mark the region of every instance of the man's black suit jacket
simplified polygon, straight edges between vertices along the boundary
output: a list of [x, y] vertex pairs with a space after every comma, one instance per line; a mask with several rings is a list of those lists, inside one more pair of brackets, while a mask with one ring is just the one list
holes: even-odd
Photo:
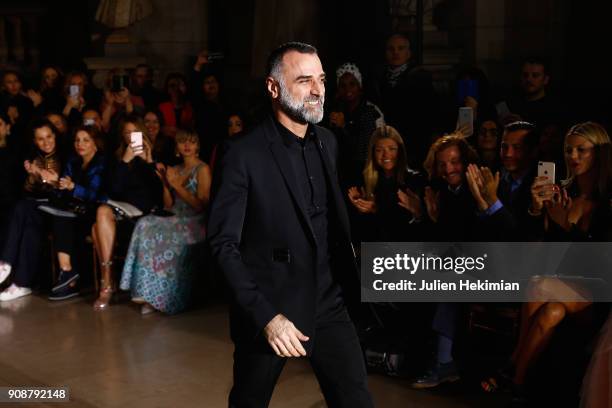
[[[230, 313], [231, 336], [235, 343], [249, 344], [258, 338], [262, 330], [275, 315], [282, 313], [300, 330], [312, 339], [305, 345], [308, 352], [314, 334], [317, 296], [316, 267], [317, 245], [304, 200], [288, 155], [287, 149], [272, 117], [251, 131], [227, 140], [222, 148], [219, 167], [215, 169], [208, 227], [208, 237], [214, 255], [227, 280], [233, 295], [233, 302]], [[332, 132], [314, 125], [316, 144], [321, 153], [328, 183], [329, 251], [331, 255], [330, 265], [335, 279], [341, 286], [345, 295], [358, 293], [356, 264], [351, 244], [348, 216], [337, 181], [335, 158], [337, 145]]]

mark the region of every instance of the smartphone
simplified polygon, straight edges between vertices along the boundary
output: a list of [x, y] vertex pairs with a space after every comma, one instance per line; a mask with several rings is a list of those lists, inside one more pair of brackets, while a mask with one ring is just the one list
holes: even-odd
[[122, 74], [120, 75], [113, 75], [112, 80], [111, 92], [118, 92], [122, 90], [122, 88], [129, 88], [129, 76], [127, 75]]
[[554, 184], [555, 182], [555, 163], [553, 162], [549, 162], [539, 161], [538, 164], [538, 177], [547, 177], [550, 182], [550, 183]]
[[84, 125], [87, 126], [91, 126], [95, 125], [95, 120], [91, 118], [85, 118], [83, 122]]
[[142, 132], [131, 132], [130, 137], [130, 145], [135, 154], [139, 154], [142, 153], [143, 149], [143, 137]]
[[460, 107], [458, 112], [457, 129], [464, 128], [464, 127], [468, 129], [467, 134], [471, 136], [474, 132], [473, 125], [474, 120], [473, 111], [472, 107]]
[[69, 90], [70, 97], [74, 98], [78, 98], [80, 93], [80, 86], [78, 85], [70, 85]]

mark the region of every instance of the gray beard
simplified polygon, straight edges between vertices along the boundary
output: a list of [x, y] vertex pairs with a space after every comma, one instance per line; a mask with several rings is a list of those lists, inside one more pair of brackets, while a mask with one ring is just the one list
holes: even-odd
[[[281, 83], [280, 90], [279, 103], [282, 110], [290, 117], [297, 122], [315, 124], [319, 123], [323, 119], [324, 111], [323, 105], [324, 103], [324, 96], [318, 97], [320, 98], [312, 97], [308, 98], [301, 102], [294, 99], [292, 97], [287, 91], [284, 85]], [[308, 109], [304, 104], [314, 100], [320, 100], [320, 105], [315, 109]]]

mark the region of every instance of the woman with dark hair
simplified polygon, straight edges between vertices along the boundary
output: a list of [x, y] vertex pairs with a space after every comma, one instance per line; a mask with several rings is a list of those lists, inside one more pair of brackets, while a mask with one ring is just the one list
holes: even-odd
[[155, 109], [147, 109], [143, 117], [144, 121], [145, 133], [152, 145], [152, 154], [154, 161], [168, 165], [176, 164], [180, 159], [176, 157], [175, 150], [174, 141], [168, 137], [161, 131], [165, 126], [163, 116], [159, 110]]
[[[240, 111], [235, 110], [230, 112], [227, 117], [226, 126], [226, 137], [231, 137], [247, 129], [246, 114]], [[209, 164], [212, 172], [214, 170], [215, 165], [217, 158], [217, 151], [219, 146], [217, 143], [214, 147], [210, 156], [210, 160]]]
[[357, 224], [363, 228], [362, 235], [356, 241], [408, 241], [417, 238], [420, 223], [424, 214], [424, 206], [421, 199], [425, 183], [421, 175], [407, 166], [407, 157], [403, 140], [399, 133], [392, 126], [383, 126], [375, 130], [370, 139], [366, 164], [363, 173], [364, 186], [360, 189], [352, 186], [348, 191], [348, 197], [355, 210], [362, 215], [357, 217]]
[[[12, 284], [4, 292], [0, 293], [0, 301], [8, 301], [30, 294], [37, 274], [40, 249], [44, 220], [42, 213], [37, 209], [43, 200], [48, 200], [53, 194], [54, 188], [58, 186], [58, 182], [54, 176], [60, 173], [60, 161], [57, 154], [56, 131], [54, 127], [48, 120], [41, 119], [36, 121], [31, 125], [33, 142], [36, 149], [34, 157], [24, 162], [24, 166], [27, 176], [24, 187], [25, 197], [17, 202], [12, 212], [8, 228], [8, 239], [0, 254], [0, 284], [12, 275]], [[5, 120], [0, 118], [0, 123]]]
[[133, 302], [142, 304], [141, 313], [146, 314], [156, 310], [171, 314], [179, 312], [188, 305], [194, 273], [191, 259], [193, 254], [189, 247], [205, 239], [204, 213], [208, 204], [211, 181], [210, 167], [199, 159], [199, 141], [196, 132], [180, 130], [176, 136], [177, 149], [183, 160], [182, 164], [174, 167], [160, 168], [164, 184], [164, 205], [174, 215], [165, 217], [154, 215], [145, 216], [139, 220], [134, 231], [124, 266], [121, 279], [121, 289], [131, 291]]
[[40, 86], [39, 84], [38, 90], [31, 89], [27, 91], [27, 95], [32, 101], [34, 106], [40, 113], [45, 114], [51, 111], [62, 111], [65, 103], [62, 90], [63, 78], [63, 73], [61, 69], [54, 65], [46, 65], [41, 71]]
[[192, 105], [187, 98], [187, 88], [185, 76], [179, 73], [172, 73], [167, 76], [164, 88], [169, 100], [160, 104], [159, 107], [164, 119], [165, 125], [163, 132], [174, 139], [178, 128], [193, 128], [194, 117]]
[[104, 183], [103, 177], [106, 165], [106, 160], [103, 153], [99, 149], [101, 142], [100, 131], [94, 126], [78, 126], [74, 132], [74, 146], [76, 154], [69, 158], [61, 177], [56, 172], [50, 180], [58, 183], [59, 198], [64, 205], [76, 211], [69, 211], [53, 212], [53, 236], [60, 269], [58, 281], [52, 290], [49, 300], [61, 300], [70, 298], [78, 295], [77, 284], [80, 274], [73, 266], [72, 260], [79, 237], [85, 237], [90, 231], [95, 218], [93, 209], [97, 203], [106, 201], [103, 187]]
[[[162, 184], [156, 173], [156, 169], [152, 154], [152, 144], [147, 135], [142, 119], [137, 116], [128, 116], [119, 124], [121, 143], [112, 162], [109, 174], [108, 187], [109, 202], [98, 207], [96, 213], [96, 221], [92, 228], [92, 235], [100, 263], [101, 275], [100, 291], [99, 296], [94, 305], [95, 310], [105, 310], [109, 305], [114, 289], [112, 278], [113, 253], [115, 248], [115, 241], [119, 231], [127, 238], [131, 233], [135, 221], [126, 215], [121, 213], [121, 207], [126, 203], [134, 207], [143, 214], [148, 214], [153, 208], [162, 208]], [[138, 131], [143, 133], [143, 146], [141, 151], [136, 150], [131, 143], [131, 134]]]

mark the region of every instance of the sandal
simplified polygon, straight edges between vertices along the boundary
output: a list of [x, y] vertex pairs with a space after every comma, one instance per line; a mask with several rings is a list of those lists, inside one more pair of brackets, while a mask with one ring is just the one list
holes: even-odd
[[98, 299], [94, 303], [93, 307], [95, 311], [102, 311], [107, 309], [111, 301], [114, 291], [112, 286], [105, 286], [103, 281], [102, 283]]

